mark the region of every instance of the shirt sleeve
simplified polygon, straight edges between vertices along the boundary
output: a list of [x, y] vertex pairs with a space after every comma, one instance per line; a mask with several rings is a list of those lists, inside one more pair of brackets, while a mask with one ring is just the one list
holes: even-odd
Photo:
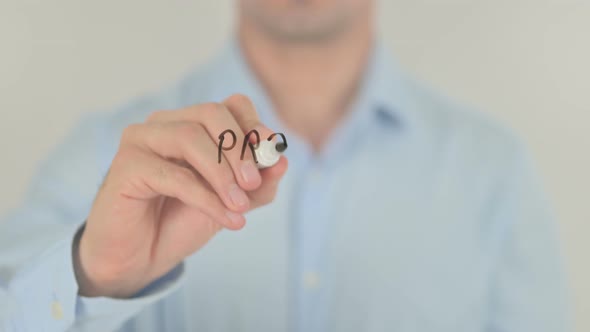
[[500, 252], [491, 290], [491, 321], [487, 327], [490, 332], [559, 332], [572, 330], [567, 288], [565, 275], [559, 248], [558, 231], [549, 202], [541, 187], [539, 178], [532, 166], [531, 158], [521, 145], [509, 160], [509, 166], [501, 179], [493, 210], [493, 221], [503, 225], [504, 232], [503, 241], [500, 245]]
[[86, 218], [92, 202], [110, 162], [108, 155], [103, 153], [105, 141], [113, 138], [104, 136], [101, 117], [93, 116], [84, 120], [50, 156], [40, 167], [22, 205], [14, 211], [0, 220], [0, 331], [61, 331], [82, 329], [86, 331], [105, 331], [115, 329], [146, 306], [173, 291], [179, 283], [183, 274], [183, 264], [177, 267], [130, 299], [86, 298], [78, 295], [78, 286], [73, 269], [72, 246], [77, 231]]

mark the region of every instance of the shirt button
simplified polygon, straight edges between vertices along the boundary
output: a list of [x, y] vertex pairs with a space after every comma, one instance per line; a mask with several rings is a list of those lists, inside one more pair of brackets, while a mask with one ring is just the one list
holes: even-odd
[[305, 289], [310, 290], [318, 288], [320, 283], [320, 279], [318, 274], [314, 272], [305, 272], [303, 280]]
[[51, 313], [53, 318], [57, 320], [59, 320], [63, 319], [64, 313], [63, 314], [63, 309], [60, 303], [56, 301], [54, 301], [51, 306]]

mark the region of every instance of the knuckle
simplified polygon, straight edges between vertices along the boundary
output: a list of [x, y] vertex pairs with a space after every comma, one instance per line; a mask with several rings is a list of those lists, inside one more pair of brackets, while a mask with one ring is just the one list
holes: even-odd
[[228, 167], [215, 167], [213, 173], [212, 171], [212, 175], [222, 183], [225, 184], [231, 184], [236, 182], [233, 171], [229, 165], [226, 166]]
[[155, 122], [162, 121], [160, 120], [166, 116], [168, 111], [163, 110], [160, 110], [153, 112], [147, 117], [146, 122]]
[[174, 172], [174, 176], [179, 183], [189, 183], [193, 181], [195, 177], [193, 173], [189, 169], [182, 167], [178, 167], [178, 169]]
[[[255, 152], [253, 152], [251, 148], [247, 145], [245, 149], [242, 148], [244, 147], [240, 146], [239, 149], [236, 149], [235, 154], [239, 159], [245, 161], [250, 162], [254, 162], [254, 156]], [[243, 152], [242, 154], [242, 150], [245, 150]]]
[[200, 137], [201, 132], [203, 129], [201, 125], [195, 123], [185, 122], [181, 124], [180, 124], [178, 129], [177, 130], [177, 135], [179, 135], [182, 140], [184, 140], [188, 142], [192, 142], [196, 140]]
[[138, 162], [139, 157], [138, 153], [135, 148], [127, 147], [121, 147], [117, 152], [111, 163], [110, 172], [119, 172], [124, 171], [126, 172]]
[[115, 156], [114, 160], [113, 158], [113, 163], [118, 162], [128, 162], [132, 160], [134, 154], [130, 148], [123, 147], [122, 149], [121, 147]]
[[161, 163], [153, 166], [152, 171], [153, 181], [161, 185], [171, 186], [178, 188], [180, 184], [184, 185], [190, 181], [190, 175], [185, 172], [183, 168], [177, 167], [179, 168], [170, 167], [169, 165]]
[[227, 187], [232, 184], [236, 183], [236, 178], [235, 178], [233, 170], [228, 162], [224, 161], [221, 165], [216, 164], [212, 167], [209, 167], [204, 173], [200, 173], [206, 180], [212, 184], [214, 188], [220, 190]]
[[141, 128], [141, 124], [132, 124], [124, 128], [122, 132], [121, 139], [122, 142], [126, 142], [131, 140], [136, 136], [138, 132]]
[[222, 220], [222, 219], [218, 217], [219, 220], [217, 222], [212, 220], [209, 220], [207, 223], [207, 229], [209, 236], [212, 236], [218, 233], [223, 228], [219, 222], [223, 221]]
[[159, 165], [155, 165], [153, 169], [153, 176], [158, 179], [165, 179], [168, 175], [168, 170], [161, 164], [157, 164]]
[[207, 103], [199, 105], [199, 111], [202, 115], [206, 117], [211, 116], [217, 114], [224, 109], [224, 107], [221, 103], [209, 102], [211, 103]]
[[235, 104], [243, 105], [252, 106], [253, 104], [250, 98], [247, 96], [243, 94], [241, 94], [237, 93], [239, 94], [234, 94], [230, 96], [227, 100], [228, 103]]

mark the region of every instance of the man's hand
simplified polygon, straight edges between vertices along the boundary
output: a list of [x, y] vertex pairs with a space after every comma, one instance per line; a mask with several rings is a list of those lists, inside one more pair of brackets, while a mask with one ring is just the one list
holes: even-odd
[[273, 132], [260, 123], [256, 112], [248, 97], [234, 95], [220, 104], [214, 103], [199, 105], [180, 110], [156, 112], [143, 124], [132, 125], [124, 130], [119, 148], [104, 182], [97, 195], [79, 242], [74, 251], [74, 264], [81, 295], [90, 296], [129, 297], [172, 269], [186, 257], [199, 249], [221, 229], [240, 230], [245, 224], [243, 213], [270, 202], [274, 199], [278, 184], [287, 168], [287, 161], [284, 157], [273, 167], [259, 171], [250, 153], [245, 154], [244, 160], [240, 160], [240, 148], [224, 151], [221, 162], [217, 160], [218, 135], [226, 129], [232, 129], [239, 138], [252, 129], [257, 129], [264, 138]]

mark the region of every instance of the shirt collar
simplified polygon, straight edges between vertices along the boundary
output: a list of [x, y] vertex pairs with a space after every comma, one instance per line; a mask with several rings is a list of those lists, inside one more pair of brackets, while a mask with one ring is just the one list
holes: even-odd
[[411, 122], [411, 115], [408, 110], [407, 95], [404, 82], [405, 78], [404, 74], [394, 58], [379, 39], [374, 44], [373, 48], [361, 86], [358, 97], [360, 103], [364, 102], [368, 108], [372, 118], [385, 125], [406, 126]]

